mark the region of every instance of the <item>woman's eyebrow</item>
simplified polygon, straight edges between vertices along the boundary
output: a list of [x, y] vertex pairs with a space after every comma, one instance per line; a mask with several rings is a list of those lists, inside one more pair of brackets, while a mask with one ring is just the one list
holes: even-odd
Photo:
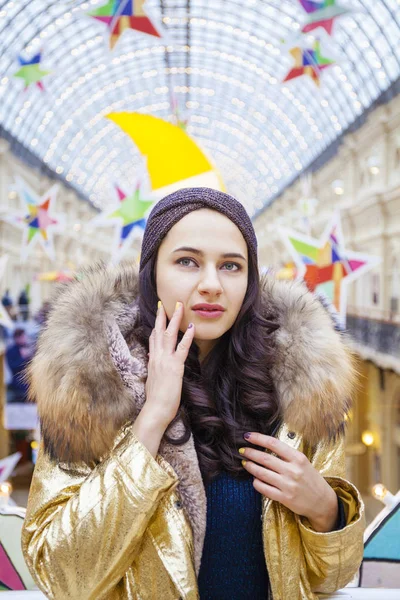
[[[184, 246], [176, 249], [171, 253], [184, 252], [182, 251], [189, 252], [196, 254], [200, 256], [204, 256], [204, 254], [201, 250], [194, 248], [186, 246]], [[239, 253], [229, 252], [230, 253], [225, 253], [221, 255], [224, 258], [239, 258], [245, 261], [246, 261], [246, 259], [243, 255]]]

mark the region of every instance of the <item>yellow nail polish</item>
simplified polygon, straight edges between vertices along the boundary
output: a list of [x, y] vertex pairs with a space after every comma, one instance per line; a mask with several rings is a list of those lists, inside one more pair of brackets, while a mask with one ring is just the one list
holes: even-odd
[[181, 302], [178, 301], [176, 304], [175, 309], [176, 310], [181, 306]]
[[243, 468], [246, 464], [248, 462], [245, 460], [240, 461], [242, 462]]
[[159, 309], [162, 305], [161, 301], [158, 301], [158, 306], [157, 304], [158, 308]]
[[243, 455], [245, 451], [245, 448], [239, 448], [239, 450], [238, 450], [241, 455]]

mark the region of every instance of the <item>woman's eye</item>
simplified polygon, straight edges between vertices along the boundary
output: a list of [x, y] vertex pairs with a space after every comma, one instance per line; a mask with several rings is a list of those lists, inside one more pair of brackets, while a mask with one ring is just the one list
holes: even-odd
[[183, 258], [178, 260], [178, 264], [181, 264], [183, 266], [191, 266], [191, 263], [195, 264], [193, 260], [188, 258]]
[[[188, 267], [197, 266], [197, 263], [192, 259], [186, 258], [182, 258], [177, 261], [177, 264], [179, 264], [185, 267]], [[228, 262], [230, 263], [226, 263], [222, 264], [223, 270], [232, 271], [232, 272], [241, 270], [241, 266], [235, 263], [234, 263]]]
[[225, 263], [224, 266], [228, 271], [233, 271], [240, 270], [240, 266], [238, 264], [234, 263]]

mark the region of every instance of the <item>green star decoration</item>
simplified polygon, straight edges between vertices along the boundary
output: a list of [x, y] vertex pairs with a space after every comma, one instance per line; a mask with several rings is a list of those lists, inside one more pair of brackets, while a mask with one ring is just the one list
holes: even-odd
[[25, 89], [34, 84], [42, 91], [44, 90], [42, 82], [43, 77], [51, 73], [51, 71], [42, 70], [40, 66], [41, 60], [41, 53], [38, 53], [30, 59], [26, 60], [21, 56], [18, 57], [18, 59], [20, 66], [19, 70], [14, 73], [14, 76], [23, 79], [25, 84]]
[[140, 189], [137, 187], [133, 195], [123, 198], [120, 205], [117, 210], [110, 214], [108, 218], [121, 218], [123, 223], [124, 227], [135, 224], [143, 220], [146, 212], [148, 211], [151, 200], [145, 200], [141, 198]]

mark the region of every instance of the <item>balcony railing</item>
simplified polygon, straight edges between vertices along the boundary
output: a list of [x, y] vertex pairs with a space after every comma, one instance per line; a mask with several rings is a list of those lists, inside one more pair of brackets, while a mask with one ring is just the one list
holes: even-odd
[[390, 314], [384, 315], [380, 311], [380, 314], [373, 317], [370, 310], [368, 315], [365, 311], [358, 310], [356, 315], [351, 309], [348, 314], [346, 323], [348, 331], [357, 343], [371, 348], [377, 352], [390, 355], [396, 358], [400, 358], [400, 323], [393, 319]]

